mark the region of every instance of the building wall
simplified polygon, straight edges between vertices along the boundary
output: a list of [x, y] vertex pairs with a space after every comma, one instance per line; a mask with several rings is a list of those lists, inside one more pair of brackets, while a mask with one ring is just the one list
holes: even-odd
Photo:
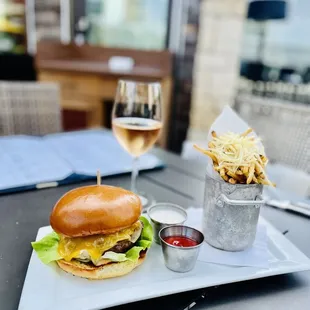
[[245, 15], [247, 8], [247, 0], [201, 0], [200, 15], [200, 25], [194, 67], [192, 96], [190, 118], [190, 126], [187, 135], [187, 139], [192, 140], [204, 140], [209, 127], [225, 105], [232, 105], [235, 93], [239, 70], [240, 51], [243, 32], [243, 26]]

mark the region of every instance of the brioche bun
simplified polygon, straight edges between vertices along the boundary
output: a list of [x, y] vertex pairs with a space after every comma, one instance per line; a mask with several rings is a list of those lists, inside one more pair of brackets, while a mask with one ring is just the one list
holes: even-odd
[[79, 277], [86, 278], [92, 280], [98, 280], [112, 278], [122, 276], [127, 274], [137, 267], [142, 264], [146, 256], [144, 255], [134, 262], [128, 260], [128, 261], [112, 263], [97, 267], [92, 265], [83, 263], [75, 260], [69, 262], [62, 260], [57, 261], [58, 266], [64, 271]]
[[[79, 237], [100, 234], [109, 234], [114, 233], [131, 226], [138, 221], [142, 211], [141, 199], [134, 193], [124, 189], [116, 187], [104, 185], [94, 185], [77, 188], [70, 191], [63, 195], [56, 204], [50, 216], [50, 223], [54, 231], [69, 237]], [[137, 266], [122, 264], [120, 266], [131, 266], [125, 268], [125, 270], [132, 269]], [[59, 264], [69, 267], [68, 262]], [[124, 272], [117, 269], [119, 273]]]

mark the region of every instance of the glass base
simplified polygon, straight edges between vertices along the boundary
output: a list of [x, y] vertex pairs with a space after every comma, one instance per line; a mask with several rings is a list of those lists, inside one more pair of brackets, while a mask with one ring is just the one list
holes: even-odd
[[143, 208], [143, 213], [145, 213], [150, 206], [155, 203], [155, 200], [153, 196], [144, 192], [140, 192], [140, 191], [136, 193], [140, 198]]

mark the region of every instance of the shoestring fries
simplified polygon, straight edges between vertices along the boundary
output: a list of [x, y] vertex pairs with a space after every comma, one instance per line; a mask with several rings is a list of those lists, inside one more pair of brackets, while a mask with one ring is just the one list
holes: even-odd
[[204, 149], [195, 144], [193, 148], [210, 157], [213, 162], [214, 170], [217, 171], [224, 180], [232, 184], [259, 184], [275, 186], [268, 178], [265, 170], [268, 160], [258, 145], [259, 139], [249, 135], [253, 130], [250, 128], [243, 133], [239, 134], [230, 132], [220, 136], [214, 131], [212, 131], [212, 139], [208, 144], [208, 149]]

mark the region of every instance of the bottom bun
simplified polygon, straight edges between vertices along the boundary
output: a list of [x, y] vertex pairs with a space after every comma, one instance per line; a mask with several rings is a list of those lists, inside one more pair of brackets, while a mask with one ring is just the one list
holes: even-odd
[[57, 261], [58, 266], [65, 271], [79, 277], [86, 278], [92, 280], [98, 280], [112, 278], [122, 276], [127, 274], [131, 272], [135, 268], [142, 264], [145, 258], [145, 254], [142, 258], [141, 256], [136, 262], [128, 261], [120, 262], [116, 263], [112, 263], [97, 267], [92, 265], [83, 263], [75, 260], [69, 262], [62, 260]]

